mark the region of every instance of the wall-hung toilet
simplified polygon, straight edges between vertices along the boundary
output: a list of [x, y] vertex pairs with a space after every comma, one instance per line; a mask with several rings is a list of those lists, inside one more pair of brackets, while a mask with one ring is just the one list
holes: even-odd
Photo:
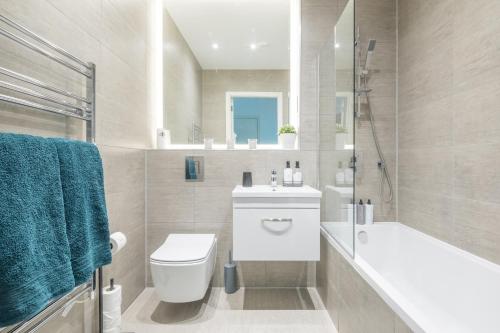
[[170, 234], [165, 241], [150, 257], [150, 264], [152, 277], [156, 292], [162, 301], [176, 303], [180, 303], [196, 301], [203, 298], [207, 290], [214, 272], [216, 259], [217, 245], [217, 241], [214, 234]]

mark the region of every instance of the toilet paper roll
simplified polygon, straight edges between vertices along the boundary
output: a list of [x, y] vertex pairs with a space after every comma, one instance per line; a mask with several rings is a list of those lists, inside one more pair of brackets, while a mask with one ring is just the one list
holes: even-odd
[[114, 285], [114, 289], [112, 290], [111, 291], [109, 286], [105, 287], [103, 291], [103, 311], [108, 312], [110, 312], [118, 309], [119, 311], [121, 308], [122, 295], [121, 297], [122, 288], [121, 285]]
[[121, 317], [122, 287], [119, 285], [115, 285], [112, 291], [109, 286], [103, 289], [103, 328], [104, 332], [120, 332], [121, 321]]
[[110, 240], [111, 252], [113, 255], [120, 251], [126, 244], [127, 243], [127, 239], [125, 235], [121, 232], [116, 232], [112, 234], [111, 233]]

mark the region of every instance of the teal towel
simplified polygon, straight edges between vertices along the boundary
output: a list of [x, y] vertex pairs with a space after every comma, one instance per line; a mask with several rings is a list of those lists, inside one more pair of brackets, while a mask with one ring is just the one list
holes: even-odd
[[105, 201], [102, 163], [98, 148], [93, 144], [85, 142], [53, 138], [49, 140], [55, 144], [58, 152], [66, 222], [67, 235], [71, 252], [71, 263], [76, 286], [85, 282], [92, 276], [95, 269], [111, 262], [111, 255], [107, 212]]
[[31, 136], [0, 133], [0, 327], [6, 326], [19, 322], [32, 316], [44, 308], [50, 300], [72, 290], [75, 284], [72, 272], [70, 251], [66, 233], [63, 199], [59, 170], [59, 162], [56, 147], [46, 139]]

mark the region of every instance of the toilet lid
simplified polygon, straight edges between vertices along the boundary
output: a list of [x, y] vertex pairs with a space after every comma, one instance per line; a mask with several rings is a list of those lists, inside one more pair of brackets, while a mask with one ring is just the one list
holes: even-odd
[[185, 262], [201, 260], [207, 257], [215, 241], [215, 234], [170, 234], [162, 245], [150, 256], [151, 260], [163, 262]]

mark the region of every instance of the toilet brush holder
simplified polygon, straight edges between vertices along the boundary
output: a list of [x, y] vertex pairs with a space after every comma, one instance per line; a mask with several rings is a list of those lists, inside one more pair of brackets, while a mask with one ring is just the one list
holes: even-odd
[[237, 291], [237, 278], [236, 265], [233, 261], [232, 258], [232, 254], [230, 250], [229, 252], [229, 262], [224, 265], [224, 281], [225, 291], [227, 294], [231, 294]]

